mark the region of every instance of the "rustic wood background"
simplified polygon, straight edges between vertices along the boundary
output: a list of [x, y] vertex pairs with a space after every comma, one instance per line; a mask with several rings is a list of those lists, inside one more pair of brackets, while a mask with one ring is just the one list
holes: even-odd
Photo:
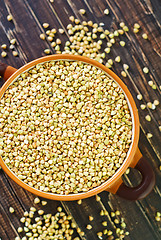
[[[127, 43], [124, 48], [116, 47], [110, 56], [113, 60], [117, 55], [121, 55], [122, 63], [115, 63], [113, 67], [113, 71], [120, 76], [127, 85], [135, 100], [139, 111], [141, 132], [140, 137], [139, 146], [142, 153], [147, 158], [154, 170], [156, 175], [156, 185], [152, 193], [143, 200], [134, 202], [130, 202], [120, 198], [107, 192], [100, 193], [101, 201], [97, 202], [95, 197], [83, 200], [81, 206], [74, 202], [67, 202], [47, 201], [50, 203], [44, 209], [53, 213], [58, 205], [63, 205], [66, 211], [71, 213], [80, 229], [85, 232], [84, 237], [79, 239], [94, 240], [98, 238], [96, 233], [106, 228], [102, 226], [101, 222], [105, 220], [108, 222], [108, 229], [114, 231], [117, 226], [112, 220], [111, 216], [100, 216], [99, 214], [101, 209], [105, 209], [109, 212], [119, 210], [127, 225], [126, 229], [131, 234], [124, 238], [128, 240], [161, 240], [161, 222], [155, 221], [155, 215], [157, 211], [161, 211], [161, 182], [160, 180], [161, 172], [158, 167], [161, 165], [161, 135], [158, 127], [161, 125], [161, 109], [158, 105], [155, 111], [150, 109], [140, 110], [140, 103], [145, 104], [156, 99], [161, 100], [160, 94], [161, 74], [161, 0], [68, 0], [55, 0], [53, 4], [48, 0], [0, 0], [0, 45], [6, 43], [9, 47], [9, 40], [16, 37], [17, 43], [16, 48], [20, 57], [13, 57], [11, 50], [7, 49], [8, 57], [4, 58], [0, 57], [0, 61], [2, 61], [17, 68], [30, 61], [44, 55], [43, 50], [48, 47], [54, 53], [48, 41], [44, 41], [39, 38], [40, 33], [44, 32], [42, 24], [47, 21], [51, 27], [60, 28], [65, 28], [70, 22], [68, 17], [72, 15], [82, 20], [91, 20], [98, 23], [102, 22], [106, 23], [104, 27], [110, 30], [117, 28], [122, 20], [131, 30], [122, 37]], [[21, 225], [19, 220], [22, 216], [24, 211], [29, 209], [33, 204], [34, 195], [24, 190], [16, 184], [0, 169], [0, 238], [3, 240], [13, 240], [18, 235], [17, 228]], [[130, 185], [139, 181], [139, 175], [136, 171], [132, 170], [126, 178], [126, 182]], [[128, 63], [130, 66], [128, 77], [124, 78], [120, 74], [123, 63]], [[141, 33], [135, 35], [132, 31], [135, 21], [141, 25]], [[94, 216], [93, 226], [92, 230], [86, 230], [89, 215]], [[151, 80], [156, 84], [157, 89], [153, 90], [147, 83]], [[67, 34], [58, 35], [64, 43], [68, 38]], [[8, 22], [6, 18], [8, 14], [13, 14], [13, 22]], [[84, 8], [87, 13], [83, 16], [79, 14], [79, 8]], [[148, 35], [148, 40], [144, 40], [140, 35], [145, 31]], [[149, 74], [144, 74], [142, 70], [144, 66], [148, 66], [149, 70]], [[143, 100], [139, 102], [136, 97], [138, 93], [143, 94]], [[153, 121], [149, 122], [144, 119], [148, 113], [151, 117]], [[12, 214], [9, 211], [9, 206], [14, 207], [16, 213]], [[147, 139], [146, 134], [149, 132], [153, 134], [153, 138]], [[107, 17], [103, 12], [107, 8], [111, 11]], [[107, 236], [103, 236], [102, 239], [107, 239]]]

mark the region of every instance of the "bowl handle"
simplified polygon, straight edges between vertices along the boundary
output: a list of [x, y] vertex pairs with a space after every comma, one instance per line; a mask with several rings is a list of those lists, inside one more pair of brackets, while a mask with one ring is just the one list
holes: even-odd
[[153, 170], [151, 166], [148, 162], [142, 155], [140, 152], [140, 150], [138, 149], [130, 166], [131, 167], [136, 169], [140, 172], [142, 176], [142, 180], [140, 184], [138, 186], [134, 187], [130, 187], [126, 186], [122, 180], [119, 181], [110, 188], [107, 190], [110, 192], [112, 192], [121, 197], [125, 199], [133, 201], [140, 200], [146, 197], [152, 190], [155, 184], [155, 175]]
[[16, 69], [15, 68], [4, 63], [0, 62], [0, 76], [3, 77], [3, 78], [5, 81], [16, 71], [18, 70]]

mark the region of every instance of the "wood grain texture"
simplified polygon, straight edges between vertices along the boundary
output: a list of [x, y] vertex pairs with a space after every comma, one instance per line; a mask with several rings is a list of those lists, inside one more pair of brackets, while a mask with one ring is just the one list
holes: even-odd
[[[126, 223], [130, 235], [124, 238], [128, 240], [161, 240], [161, 222], [156, 222], [155, 217], [156, 212], [161, 210], [161, 173], [158, 168], [161, 163], [161, 135], [158, 127], [161, 125], [161, 110], [160, 105], [154, 110], [149, 109], [141, 110], [140, 105], [149, 102], [153, 102], [156, 98], [161, 102], [160, 90], [161, 82], [161, 13], [161, 4], [160, 0], [100, 0], [55, 0], [53, 4], [48, 0], [39, 0], [35, 1], [29, 0], [0, 0], [0, 46], [5, 42], [8, 46], [7, 51], [8, 57], [0, 60], [16, 68], [18, 68], [27, 62], [44, 55], [43, 50], [48, 47], [52, 53], [55, 53], [48, 40], [43, 41], [38, 36], [45, 31], [42, 25], [45, 21], [50, 24], [50, 28], [63, 28], [66, 32], [62, 35], [58, 33], [57, 37], [61, 39], [63, 45], [68, 40], [69, 36], [66, 30], [67, 26], [70, 22], [68, 17], [72, 15], [81, 20], [91, 20], [99, 24], [100, 22], [104, 23], [103, 29], [111, 30], [118, 29], [119, 23], [123, 21], [129, 27], [130, 31], [120, 37], [126, 43], [125, 47], [120, 47], [119, 42], [116, 43], [110, 54], [106, 56], [105, 62], [110, 58], [114, 59], [117, 55], [121, 55], [121, 63], [114, 63], [112, 70], [125, 82], [132, 94], [137, 105], [139, 114], [141, 131], [139, 145], [140, 150], [150, 163], [155, 171], [156, 177], [156, 185], [152, 193], [143, 200], [135, 202], [129, 202], [107, 192], [100, 193], [101, 201], [97, 202], [94, 196], [83, 200], [81, 206], [76, 202], [66, 202], [48, 201], [48, 205], [43, 207], [45, 211], [55, 213], [57, 206], [63, 206], [66, 212], [72, 215], [77, 226], [86, 234], [79, 239], [92, 240], [98, 239], [97, 232], [101, 231], [106, 228], [102, 226], [102, 221], [107, 221], [109, 229], [114, 232], [117, 227], [110, 215], [111, 211], [119, 210]], [[3, 240], [13, 240], [17, 236], [23, 236], [17, 233], [17, 228], [21, 225], [19, 221], [25, 210], [29, 210], [30, 206], [35, 206], [33, 202], [35, 196], [21, 188], [16, 184], [0, 169], [0, 238]], [[135, 171], [131, 170], [129, 175], [124, 177], [126, 183], [131, 186], [140, 180], [139, 175]], [[16, 38], [17, 43], [14, 48], [19, 52], [19, 57], [13, 57], [12, 52], [9, 48], [9, 42], [12, 38]], [[123, 63], [127, 63], [130, 67], [127, 78], [122, 77]], [[141, 28], [140, 33], [136, 34], [133, 33], [133, 26], [136, 22], [140, 24]], [[86, 226], [89, 222], [88, 217], [90, 215], [95, 218], [90, 224], [94, 227], [90, 230], [86, 230]], [[148, 85], [148, 81], [153, 81], [158, 89], [154, 90]], [[6, 18], [8, 14], [13, 14], [13, 22], [8, 22]], [[102, 209], [107, 210], [109, 214], [106, 216], [99, 216]], [[144, 74], [142, 70], [145, 65], [149, 68], [149, 74]], [[153, 120], [150, 122], [146, 122], [145, 117], [148, 113]], [[86, 14], [82, 16], [78, 11], [82, 8], [86, 9]], [[148, 41], [142, 38], [142, 33], [148, 33]], [[138, 102], [137, 94], [143, 94], [143, 100]], [[9, 206], [14, 207], [16, 213], [12, 214], [9, 211]], [[153, 134], [153, 138], [147, 139], [146, 134], [149, 132]], [[107, 7], [111, 13], [107, 16], [103, 13]], [[107, 40], [102, 42], [105, 49]], [[102, 239], [107, 239], [107, 236], [103, 236]], [[41, 209], [41, 204], [36, 207]]]

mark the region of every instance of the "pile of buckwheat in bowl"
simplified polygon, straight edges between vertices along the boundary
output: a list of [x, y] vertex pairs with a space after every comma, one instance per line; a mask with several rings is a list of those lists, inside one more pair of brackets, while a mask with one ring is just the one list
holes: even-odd
[[59, 60], [38, 64], [22, 74], [8, 87], [0, 101], [0, 127], [1, 131], [0, 148], [0, 154], [5, 163], [14, 174], [25, 183], [32, 187], [41, 191], [64, 195], [75, 193], [86, 192], [94, 188], [99, 186], [111, 177], [120, 168], [126, 157], [132, 141], [132, 120], [128, 104], [124, 94], [119, 85], [102, 70], [92, 65], [79, 61]]

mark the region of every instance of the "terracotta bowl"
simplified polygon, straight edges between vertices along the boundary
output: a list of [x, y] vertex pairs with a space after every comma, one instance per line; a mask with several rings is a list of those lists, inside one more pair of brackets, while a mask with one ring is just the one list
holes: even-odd
[[[101, 69], [108, 75], [118, 83], [124, 93], [128, 103], [132, 118], [133, 128], [132, 143], [128, 152], [127, 156], [122, 165], [116, 172], [116, 173], [105, 182], [99, 186], [87, 192], [83, 193], [64, 195], [43, 192], [32, 187], [26, 184], [22, 181], [8, 168], [0, 156], [0, 164], [5, 172], [18, 184], [25, 189], [31, 192], [36, 195], [46, 198], [55, 200], [66, 201], [76, 200], [90, 197], [99, 193], [103, 191], [107, 191], [120, 196], [126, 199], [131, 200], [136, 200], [141, 199], [145, 197], [150, 193], [154, 186], [155, 182], [155, 178], [154, 173], [151, 167], [146, 159], [142, 155], [138, 147], [139, 133], [139, 121], [138, 112], [133, 98], [131, 94], [126, 86], [116, 74], [106, 67], [98, 62], [94, 60], [84, 57], [76, 55], [60, 54], [58, 55], [52, 55], [39, 58], [23, 66], [18, 70], [12, 67], [2, 63], [0, 63], [0, 73], [6, 81], [0, 90], [0, 99], [3, 95], [3, 94], [7, 88], [15, 79], [18, 76], [23, 72], [36, 65], [37, 64], [53, 60], [68, 60], [81, 61], [95, 66]], [[142, 180], [140, 184], [136, 187], [129, 187], [124, 184], [121, 177], [125, 172], [128, 167], [136, 168], [140, 172], [142, 176]]]

